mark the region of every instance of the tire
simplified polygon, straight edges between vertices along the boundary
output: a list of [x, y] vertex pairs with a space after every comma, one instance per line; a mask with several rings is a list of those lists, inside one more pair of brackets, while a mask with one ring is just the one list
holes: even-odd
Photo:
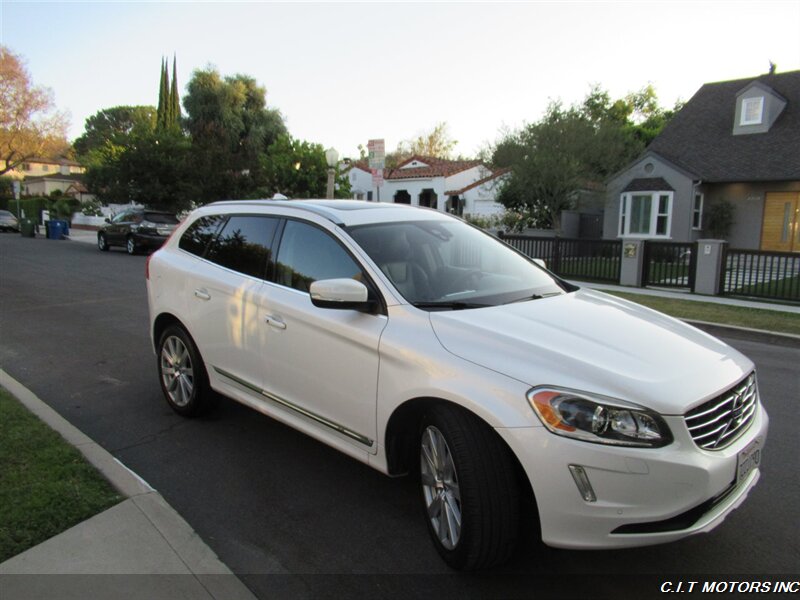
[[432, 541], [443, 560], [455, 570], [471, 570], [488, 568], [509, 560], [515, 551], [520, 529], [520, 489], [510, 451], [490, 427], [471, 413], [451, 405], [441, 404], [433, 407], [423, 417], [419, 433], [420, 479], [423, 512]]
[[186, 417], [198, 416], [207, 412], [215, 406], [217, 397], [209, 385], [208, 378], [201, 356], [192, 339], [181, 326], [170, 326], [164, 331], [159, 340], [157, 360], [159, 381], [166, 401], [175, 412]]
[[99, 234], [98, 235], [98, 247], [100, 251], [107, 251], [109, 250], [109, 246], [105, 234], [101, 233]]
[[138, 250], [135, 241], [133, 237], [129, 235], [126, 239], [126, 250], [129, 255], [136, 255]]

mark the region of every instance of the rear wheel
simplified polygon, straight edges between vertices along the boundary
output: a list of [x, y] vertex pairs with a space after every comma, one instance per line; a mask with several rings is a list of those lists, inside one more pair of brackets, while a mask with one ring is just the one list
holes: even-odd
[[104, 233], [99, 233], [98, 236], [98, 246], [99, 250], [104, 251], [108, 251], [109, 247], [106, 236]]
[[166, 400], [175, 412], [188, 417], [199, 415], [214, 407], [216, 395], [209, 386], [207, 374], [198, 350], [189, 335], [180, 326], [170, 326], [164, 332], [159, 340], [158, 363], [159, 380]]
[[488, 425], [469, 412], [457, 407], [443, 404], [431, 408], [423, 418], [419, 439], [420, 463], [420, 480], [424, 512], [430, 535], [437, 550], [446, 563], [454, 569], [470, 570], [490, 567], [507, 561], [515, 550], [520, 528], [520, 491], [510, 451]]
[[126, 250], [129, 255], [135, 255], [137, 252], [137, 247], [133, 236], [128, 236], [126, 240]]

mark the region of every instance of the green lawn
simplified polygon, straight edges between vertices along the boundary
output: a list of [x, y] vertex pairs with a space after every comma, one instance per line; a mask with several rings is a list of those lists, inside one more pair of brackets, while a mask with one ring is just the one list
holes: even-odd
[[32, 414], [4, 389], [0, 388], [0, 562], [17, 554], [118, 503], [122, 498], [111, 486], [84, 458], [77, 450]]
[[619, 273], [620, 257], [611, 258], [610, 257], [583, 257], [579, 258], [565, 257], [561, 258], [557, 274], [564, 277], [589, 280], [595, 279], [606, 280], [612, 278], [617, 278]]
[[793, 277], [759, 283], [741, 287], [731, 292], [731, 294], [749, 296], [764, 296], [778, 300], [782, 299], [796, 301], [800, 301], [800, 276]]
[[601, 290], [606, 292], [632, 301], [678, 318], [738, 326], [782, 333], [788, 333], [800, 335], [800, 315], [793, 313], [725, 305], [706, 302], [675, 299], [631, 293]]

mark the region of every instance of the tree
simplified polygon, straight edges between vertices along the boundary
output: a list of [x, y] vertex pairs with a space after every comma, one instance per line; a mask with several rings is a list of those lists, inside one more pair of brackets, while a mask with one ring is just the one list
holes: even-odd
[[[294, 139], [289, 134], [282, 134], [268, 149], [262, 159], [263, 163], [262, 167], [266, 178], [266, 185], [260, 196], [272, 197], [276, 192], [291, 198], [325, 198], [328, 169], [324, 147], [320, 144]], [[335, 193], [335, 198], [350, 198], [350, 181], [343, 173], [337, 173]]]
[[87, 187], [103, 201], [121, 203], [136, 202], [150, 207], [176, 211], [189, 208], [196, 193], [190, 158], [191, 142], [183, 135], [176, 132], [156, 132], [144, 130], [135, 130], [126, 139], [124, 144], [108, 143], [92, 151], [84, 178]]
[[174, 56], [173, 61], [173, 73], [171, 83], [168, 72], [168, 60], [162, 59], [159, 89], [159, 98], [156, 119], [156, 128], [160, 131], [171, 131], [176, 132], [180, 130], [180, 122], [181, 116], [179, 95], [178, 94], [176, 68], [176, 59]]
[[64, 114], [54, 110], [54, 104], [52, 92], [46, 88], [34, 86], [21, 58], [4, 46], [0, 46], [0, 161], [5, 161], [0, 166], [0, 175], [9, 172], [34, 157], [56, 157], [67, 151], [68, 145], [66, 138], [67, 120]]
[[500, 190], [498, 200], [511, 210], [522, 213], [532, 225], [560, 230], [560, 211], [570, 208], [575, 192], [593, 182], [602, 181], [634, 159], [661, 130], [680, 107], [670, 111], [659, 108], [654, 88], [650, 85], [621, 99], [612, 100], [609, 93], [594, 85], [582, 103], [565, 108], [559, 103], [552, 103], [541, 120], [506, 134], [494, 148], [492, 163], [497, 167], [510, 168], [510, 176]]
[[81, 160], [88, 160], [92, 152], [98, 151], [109, 144], [117, 146], [126, 146], [129, 142], [132, 135], [140, 136], [146, 133], [155, 132], [156, 110], [153, 106], [119, 106], [101, 110], [86, 120], [84, 133], [74, 141], [73, 147]]
[[176, 55], [173, 58], [173, 69], [169, 100], [170, 105], [169, 118], [170, 126], [174, 129], [180, 129], [181, 113], [180, 102], [177, 83], [176, 60]]
[[196, 70], [187, 86], [187, 93], [184, 98], [184, 107], [187, 114], [185, 122], [192, 141], [193, 168], [199, 184], [201, 203], [227, 198], [246, 198], [257, 194], [267, 183], [264, 158], [270, 145], [287, 132], [280, 112], [266, 107], [266, 90], [251, 77], [243, 75], [222, 78], [216, 69]]
[[458, 142], [450, 137], [447, 122], [440, 122], [431, 131], [422, 133], [415, 137], [400, 142], [395, 152], [387, 155], [387, 166], [395, 166], [414, 155], [433, 157], [447, 159], [452, 157], [453, 151]]

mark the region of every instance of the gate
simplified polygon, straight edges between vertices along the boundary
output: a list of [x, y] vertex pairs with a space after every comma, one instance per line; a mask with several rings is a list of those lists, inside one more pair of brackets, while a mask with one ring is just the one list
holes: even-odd
[[645, 241], [644, 246], [642, 285], [646, 286], [690, 289], [694, 291], [697, 260], [697, 243], [688, 243]]

